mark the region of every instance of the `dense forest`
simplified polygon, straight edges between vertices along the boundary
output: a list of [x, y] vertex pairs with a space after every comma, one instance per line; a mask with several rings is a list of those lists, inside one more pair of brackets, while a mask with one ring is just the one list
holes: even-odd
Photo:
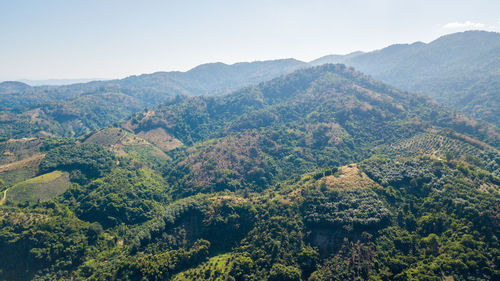
[[[474, 119], [423, 96], [397, 89], [340, 64], [325, 65], [304, 69], [223, 95], [195, 96], [173, 95], [159, 104], [116, 119], [112, 124], [101, 124], [77, 135], [54, 131], [17, 138], [7, 134], [0, 144], [0, 279], [7, 280], [322, 280], [500, 280], [500, 132], [495, 125]], [[27, 123], [25, 127], [2, 120], [13, 130], [36, 129]]]

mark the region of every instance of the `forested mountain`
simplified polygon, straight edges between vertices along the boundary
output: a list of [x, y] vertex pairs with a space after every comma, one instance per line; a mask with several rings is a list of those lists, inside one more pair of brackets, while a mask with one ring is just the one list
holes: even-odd
[[421, 42], [392, 45], [383, 49], [367, 53], [357, 52], [343, 56], [334, 55], [326, 56], [311, 62], [312, 66], [327, 63], [343, 63], [380, 80], [402, 89], [410, 91], [419, 92], [462, 111], [473, 117], [479, 118], [500, 125], [500, 90], [498, 86], [500, 81], [500, 34], [495, 32], [475, 31], [469, 31], [443, 36], [427, 44]]
[[75, 138], [46, 137], [0, 141], [0, 176], [3, 195], [0, 202], [0, 279], [13, 280], [375, 280], [495, 280], [500, 278], [500, 219], [500, 136], [497, 128], [464, 116], [424, 96], [403, 91], [377, 81], [343, 65], [328, 64], [302, 70], [225, 95], [211, 96], [176, 96], [112, 126]]
[[[496, 128], [485, 126], [434, 103], [430, 99], [394, 89], [341, 65], [325, 65], [321, 67], [303, 70], [223, 97], [180, 97], [149, 112], [138, 114], [123, 126], [143, 135], [150, 130], [160, 128], [170, 136], [187, 145], [199, 144], [186, 151], [188, 160], [180, 161], [195, 179], [183, 178], [175, 182], [185, 181], [204, 188], [231, 182], [233, 176], [240, 180], [251, 176], [243, 173], [266, 173], [258, 176], [265, 178], [264, 182], [272, 178], [285, 178], [300, 171], [306, 172], [318, 167], [358, 161], [366, 156], [373, 147], [412, 137], [435, 127], [451, 128], [479, 138], [497, 146], [500, 139]], [[273, 159], [260, 163], [241, 164], [248, 158]], [[225, 179], [224, 171], [229, 169], [233, 172]], [[278, 152], [283, 158], [270, 157]], [[186, 190], [189, 184], [183, 182], [182, 189]], [[200, 165], [192, 161], [203, 161]], [[288, 170], [295, 165], [296, 169]]]
[[471, 31], [444, 36], [428, 44], [418, 42], [410, 45], [400, 44], [369, 53], [355, 52], [344, 56], [334, 55], [326, 56], [309, 63], [288, 59], [227, 65], [222, 63], [214, 63], [201, 65], [186, 72], [160, 72], [129, 77], [118, 80], [98, 81], [60, 86], [41, 86], [33, 87], [20, 82], [0, 82], [0, 139], [17, 138], [46, 135], [71, 136], [82, 136], [92, 131], [106, 127], [146, 108], [150, 108], [176, 95], [197, 96], [211, 94], [226, 94], [238, 89], [287, 74], [296, 70], [326, 63], [343, 63], [384, 82], [402, 89], [420, 93], [461, 111], [472, 117], [482, 119], [499, 126], [500, 114], [500, 33]]
[[0, 138], [5, 139], [53, 134], [61, 136], [81, 136], [93, 130], [107, 126], [147, 107], [154, 106], [169, 97], [181, 94], [188, 95], [223, 94], [246, 86], [265, 81], [307, 66], [308, 64], [292, 59], [246, 63], [239, 63], [231, 65], [216, 63], [201, 65], [186, 72], [160, 72], [129, 77], [119, 80], [98, 81], [61, 86], [45, 86], [31, 87], [26, 84], [18, 82], [0, 82]]

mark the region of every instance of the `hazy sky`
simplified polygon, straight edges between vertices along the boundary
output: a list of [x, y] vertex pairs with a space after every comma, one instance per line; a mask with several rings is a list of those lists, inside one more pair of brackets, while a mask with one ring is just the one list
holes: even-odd
[[308, 61], [327, 54], [337, 53], [341, 54], [359, 50], [367, 51], [381, 48], [394, 43], [428, 42], [444, 34], [471, 29], [480, 29], [500, 31], [500, 0], [441, 1], [413, 0], [368, 0], [364, 1], [274, 0], [222, 1], [214, 0], [184, 1], [70, 0], [32, 0], [0, 0], [0, 80], [18, 79], [79, 78], [113, 78], [158, 71], [186, 70], [202, 63], [219, 61], [228, 63], [293, 57], [302, 60]]

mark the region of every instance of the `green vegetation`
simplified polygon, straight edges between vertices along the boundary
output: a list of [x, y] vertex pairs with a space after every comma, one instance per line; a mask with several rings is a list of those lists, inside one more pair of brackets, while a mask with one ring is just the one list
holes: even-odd
[[224, 254], [217, 256], [211, 258], [206, 262], [195, 268], [187, 270], [175, 276], [172, 280], [178, 281], [199, 280], [215, 281], [218, 280], [227, 280], [229, 276], [229, 272], [231, 271], [231, 276], [240, 276], [244, 275], [245, 268], [247, 265], [244, 261], [240, 262], [242, 259], [233, 259], [231, 254]]
[[360, 231], [374, 227], [380, 227], [388, 224], [390, 213], [383, 203], [378, 197], [376, 193], [368, 189], [345, 190], [310, 191], [305, 194], [304, 211], [305, 222], [314, 226], [331, 227], [343, 227], [349, 230], [353, 229]]
[[47, 86], [31, 87], [25, 84], [16, 82], [6, 82], [0, 83], [0, 110], [3, 114], [0, 118], [0, 141], [12, 138], [19, 138], [35, 136], [43, 136], [48, 133], [66, 137], [82, 136], [120, 121], [132, 114], [141, 111], [145, 108], [154, 106], [177, 95], [224, 94], [242, 87], [266, 81], [308, 66], [309, 64], [292, 59], [279, 60], [247, 63], [241, 63], [230, 65], [219, 63], [201, 65], [186, 72], [160, 72], [136, 76], [132, 76], [119, 80], [99, 81], [63, 86]]
[[62, 209], [52, 203], [48, 203], [32, 209], [21, 209], [10, 207], [2, 207], [0, 219], [0, 247], [2, 251], [0, 258], [2, 279], [9, 280], [22, 280], [37, 279], [36, 275], [45, 274], [44, 279], [68, 279], [70, 271], [83, 262], [85, 253], [92, 255], [106, 244], [104, 238], [101, 233], [93, 231], [90, 224], [76, 219], [69, 211]]
[[208, 250], [210, 246], [209, 242], [204, 240], [200, 240], [195, 242], [193, 246], [187, 251], [183, 249], [169, 251], [158, 254], [151, 254], [138, 257], [129, 263], [125, 263], [118, 271], [115, 276], [116, 280], [145, 280], [169, 280], [173, 275], [189, 266], [199, 264], [208, 254]]
[[32, 202], [45, 201], [65, 192], [71, 185], [68, 173], [65, 173], [58, 171], [49, 173], [24, 181], [13, 186], [8, 191], [8, 200], [19, 202]]
[[129, 225], [142, 222], [152, 218], [156, 207], [159, 208], [159, 203], [164, 203], [168, 202], [169, 198], [166, 192], [168, 190], [164, 185], [163, 180], [148, 170], [127, 171], [127, 170], [118, 169], [99, 179], [93, 181], [83, 187], [77, 186], [67, 192], [64, 197], [68, 205], [72, 206], [77, 216], [85, 220], [99, 223], [105, 228], [111, 227], [124, 223]]
[[0, 279], [5, 280], [283, 280], [305, 281], [328, 280], [500, 280], [500, 218], [499, 140], [495, 130], [479, 123], [464, 123], [459, 115], [423, 97], [394, 89], [341, 65], [326, 65], [304, 70], [223, 96], [211, 97], [175, 97], [155, 108], [133, 115], [122, 123], [75, 138], [47, 137], [43, 139], [7, 141], [0, 144], [6, 159], [2, 158], [0, 175], [26, 170], [27, 181], [2, 183], [2, 191], [8, 188], [7, 199], [0, 207]]
[[39, 168], [41, 173], [45, 173], [55, 170], [62, 170], [70, 172], [72, 180], [74, 180], [80, 183], [84, 183], [91, 179], [99, 177], [110, 172], [115, 165], [115, 159], [113, 154], [109, 151], [99, 146], [91, 144], [74, 144], [72, 145], [63, 145], [50, 150], [40, 164]]
[[443, 36], [427, 44], [420, 42], [409, 44], [396, 44], [383, 49], [368, 53], [358, 52], [343, 56], [326, 56], [311, 62], [312, 65], [320, 65], [326, 63], [344, 63], [387, 83], [406, 90], [424, 93], [440, 102], [444, 103], [462, 111], [471, 116], [493, 123], [498, 127], [500, 123], [500, 103], [498, 96], [500, 89], [499, 63], [500, 59], [498, 51], [500, 44], [500, 36], [497, 32], [475, 31], [467, 31]]

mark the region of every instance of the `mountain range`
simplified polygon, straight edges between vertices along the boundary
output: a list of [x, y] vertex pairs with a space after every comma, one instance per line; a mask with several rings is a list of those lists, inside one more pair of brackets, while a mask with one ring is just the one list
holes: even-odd
[[[18, 82], [2, 82], [0, 88], [0, 280], [226, 280], [230, 281], [409, 280], [500, 280], [500, 130], [487, 111], [475, 111], [483, 120], [468, 116], [466, 108], [450, 108], [447, 100], [436, 101], [426, 93], [418, 93], [386, 83], [375, 73], [365, 74], [383, 67], [388, 77], [395, 77], [411, 57], [415, 63], [438, 48], [446, 58], [451, 49], [462, 49], [433, 67], [450, 68], [448, 77], [460, 77], [475, 69], [487, 78], [497, 66], [486, 64], [494, 58], [478, 58], [478, 67], [451, 68], [467, 60], [463, 41], [475, 35], [495, 42], [496, 34], [473, 32], [446, 36], [432, 43], [394, 46], [376, 52], [326, 57], [309, 64], [292, 59], [227, 65], [219, 63], [199, 66], [187, 72], [165, 72], [129, 77], [121, 80], [99, 81], [63, 86], [31, 86]], [[494, 75], [490, 80], [483, 80], [493, 100], [498, 100]], [[497, 115], [494, 101], [481, 104]], [[351, 67], [351, 61], [365, 61], [365, 66]], [[331, 64], [328, 60], [345, 60], [343, 64]], [[443, 82], [435, 71], [436, 86]], [[485, 43], [482, 50], [495, 43]]]
[[296, 70], [326, 63], [343, 63], [384, 82], [405, 90], [421, 93], [460, 111], [469, 116], [489, 122], [498, 127], [500, 118], [499, 89], [500, 69], [499, 64], [500, 34], [491, 32], [471, 31], [444, 36], [427, 44], [421, 42], [393, 45], [383, 49], [367, 53], [357, 52], [346, 55], [329, 55], [307, 63], [292, 59], [233, 64], [213, 63], [198, 66], [186, 72], [160, 72], [129, 77], [118, 80], [110, 80], [59, 86], [41, 86], [33, 87], [20, 82], [0, 82], [0, 107], [2, 111], [0, 127], [0, 135], [4, 138], [49, 134], [68, 136], [80, 136], [96, 129], [105, 127], [147, 107], [152, 107], [171, 97], [178, 95], [192, 95], [225, 94], [237, 89], [291, 73]]
[[500, 92], [498, 86], [500, 79], [500, 34], [495, 32], [477, 31], [470, 31], [443, 36], [427, 44], [421, 42], [392, 45], [383, 49], [367, 53], [357, 52], [343, 56], [330, 55], [315, 60], [309, 63], [315, 65], [327, 63], [342, 63], [354, 67], [361, 72], [371, 75], [375, 78], [405, 90], [422, 93], [440, 102], [462, 111], [468, 115], [494, 123], [498, 126], [500, 118]]
[[223, 94], [239, 88], [263, 81], [268, 80], [307, 66], [308, 64], [291, 59], [226, 65], [221, 63], [201, 65], [187, 72], [160, 72], [151, 74], [128, 77], [120, 80], [98, 81], [62, 86], [43, 86], [33, 87], [20, 82], [0, 82], [0, 109], [2, 113], [0, 124], [0, 135], [4, 137], [23, 137], [32, 135], [51, 134], [66, 136], [78, 136], [88, 133], [92, 130], [107, 126], [147, 107], [153, 106], [170, 97], [181, 95]]
[[0, 278], [8, 280], [144, 280], [321, 280], [377, 278], [383, 280], [431, 279], [435, 275], [458, 280], [491, 280], [499, 276], [498, 253], [500, 182], [499, 134], [495, 127], [477, 122], [426, 97], [397, 89], [342, 65], [327, 64], [305, 69], [224, 95], [174, 97], [153, 108], [139, 112], [120, 122], [78, 138], [34, 137], [1, 142], [2, 163], [0, 170], [3, 189], [0, 225]]

